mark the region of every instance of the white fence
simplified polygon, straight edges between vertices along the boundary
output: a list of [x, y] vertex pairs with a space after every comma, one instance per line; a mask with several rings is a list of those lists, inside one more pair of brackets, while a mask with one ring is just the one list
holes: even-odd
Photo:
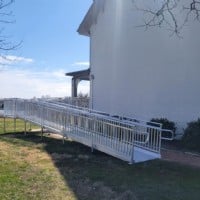
[[46, 128], [59, 134], [63, 135], [63, 137], [68, 137], [76, 141], [91, 147], [92, 149], [96, 149], [131, 163], [158, 158], [160, 157], [161, 135], [161, 127], [150, 126], [148, 123], [139, 123], [134, 121], [122, 119], [105, 115], [106, 114], [87, 109], [64, 104], [59, 104], [35, 100], [9, 99], [4, 101], [4, 115], [15, 118], [20, 118], [34, 123]]

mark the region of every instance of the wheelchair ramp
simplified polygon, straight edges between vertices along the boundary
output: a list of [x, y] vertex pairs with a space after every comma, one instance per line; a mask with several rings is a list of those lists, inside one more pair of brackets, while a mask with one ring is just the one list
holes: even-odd
[[128, 162], [130, 163], [139, 162], [160, 158], [161, 132], [161, 127], [151, 126], [147, 122], [136, 120], [129, 120], [113, 117], [107, 114], [85, 108], [73, 106], [68, 104], [55, 103], [36, 100], [10, 99], [4, 100], [4, 112], [5, 116], [22, 119], [26, 121], [29, 121], [56, 133], [88, 146], [93, 150], [95, 149]]

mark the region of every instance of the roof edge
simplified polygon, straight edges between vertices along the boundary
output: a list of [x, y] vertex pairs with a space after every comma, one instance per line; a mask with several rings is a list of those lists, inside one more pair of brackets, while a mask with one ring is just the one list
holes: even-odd
[[94, 1], [93, 3], [90, 7], [83, 20], [79, 26], [77, 32], [82, 35], [89, 36], [90, 36], [90, 28], [92, 24], [92, 15], [94, 8], [93, 10], [94, 6]]
[[87, 69], [76, 71], [65, 73], [65, 76], [72, 76], [82, 74], [89, 74], [90, 72], [90, 68]]
[[85, 16], [83, 20], [79, 26], [79, 27], [77, 31], [79, 34], [87, 36], [90, 36], [90, 29], [93, 24], [97, 22], [97, 19], [100, 12], [104, 10], [105, 4], [106, 1], [104, 0], [94, 0], [88, 11]]

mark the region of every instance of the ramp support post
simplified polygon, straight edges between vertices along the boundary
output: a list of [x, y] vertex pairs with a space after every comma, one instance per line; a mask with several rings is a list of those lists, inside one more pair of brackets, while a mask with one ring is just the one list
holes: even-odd
[[14, 133], [16, 133], [16, 117], [14, 117], [13, 121], [14, 119]]
[[4, 123], [3, 127], [4, 135], [6, 132], [6, 119], [4, 115], [3, 120], [3, 125]]
[[43, 140], [44, 131], [44, 127], [42, 125], [41, 127], [41, 140]]
[[63, 135], [63, 139], [62, 137], [63, 146], [65, 143], [64, 132]]
[[24, 124], [24, 135], [28, 134], [27, 133], [27, 121], [25, 119]]

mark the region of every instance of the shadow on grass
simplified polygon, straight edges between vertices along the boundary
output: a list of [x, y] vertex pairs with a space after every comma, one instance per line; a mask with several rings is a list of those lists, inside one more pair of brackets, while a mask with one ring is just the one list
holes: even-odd
[[51, 156], [52, 160], [67, 184], [75, 194], [78, 199], [116, 199], [120, 200], [133, 199], [145, 199], [149, 200], [160, 199], [179, 199], [183, 200], [190, 199], [199, 199], [200, 193], [200, 186], [199, 182], [200, 178], [200, 170], [182, 166], [180, 165], [157, 160], [133, 165], [129, 165], [125, 162], [119, 160], [98, 151], [92, 153], [90, 148], [81, 144], [67, 140], [63, 144], [61, 139], [49, 137], [46, 133], [42, 140], [40, 134], [36, 132], [24, 135], [24, 133], [10, 134], [4, 134], [0, 135], [0, 140], [17, 145], [38, 148], [46, 152]]

